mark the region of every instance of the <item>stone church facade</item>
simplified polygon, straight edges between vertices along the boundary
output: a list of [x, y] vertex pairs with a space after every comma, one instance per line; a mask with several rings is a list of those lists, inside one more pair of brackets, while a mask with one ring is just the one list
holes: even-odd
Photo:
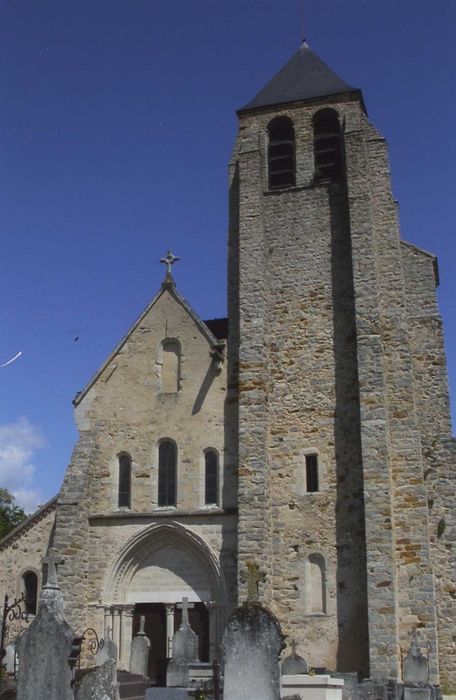
[[58, 570], [69, 622], [76, 629], [110, 627], [119, 648], [120, 666], [128, 667], [130, 643], [142, 613], [152, 642], [150, 675], [160, 683], [181, 614], [177, 604], [186, 596], [193, 605], [189, 618], [199, 637], [201, 660], [217, 658], [226, 618], [246, 597], [253, 576], [260, 600], [274, 610], [286, 635], [309, 664], [374, 677], [401, 676], [401, 657], [415, 629], [421, 645], [429, 645], [432, 680], [456, 688], [455, 442], [452, 437], [442, 327], [436, 300], [437, 270], [435, 257], [400, 239], [385, 141], [368, 119], [361, 92], [342, 81], [305, 44], [239, 114], [239, 130], [230, 165], [228, 320], [202, 321], [177, 290], [171, 273], [172, 255], [167, 256], [168, 273], [157, 295], [74, 403], [79, 437], [59, 495], [0, 543], [0, 593], [18, 594], [34, 576], [39, 589], [42, 558], [50, 542], [63, 558]]

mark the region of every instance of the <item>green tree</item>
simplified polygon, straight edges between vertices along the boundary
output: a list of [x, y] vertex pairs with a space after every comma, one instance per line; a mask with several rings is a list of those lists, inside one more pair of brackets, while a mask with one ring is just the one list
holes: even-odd
[[0, 540], [27, 518], [27, 516], [23, 509], [15, 503], [15, 498], [6, 488], [0, 488]]

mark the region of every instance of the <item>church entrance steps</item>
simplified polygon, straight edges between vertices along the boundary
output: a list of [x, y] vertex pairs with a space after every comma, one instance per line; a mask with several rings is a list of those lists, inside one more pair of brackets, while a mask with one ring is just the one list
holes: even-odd
[[117, 677], [119, 684], [119, 692], [121, 700], [144, 700], [146, 689], [151, 686], [151, 681], [137, 674], [131, 674], [126, 671], [118, 671]]

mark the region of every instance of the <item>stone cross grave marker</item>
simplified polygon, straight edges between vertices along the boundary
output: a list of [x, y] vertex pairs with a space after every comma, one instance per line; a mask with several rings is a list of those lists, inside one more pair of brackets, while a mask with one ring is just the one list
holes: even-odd
[[182, 610], [182, 620], [181, 625], [189, 625], [189, 617], [188, 612], [190, 609], [194, 609], [194, 604], [189, 602], [187, 597], [182, 598], [182, 603], [177, 603], [177, 608]]
[[280, 696], [280, 677], [279, 656], [283, 646], [283, 637], [278, 620], [269, 610], [257, 603], [248, 603], [244, 604], [233, 613], [229, 619], [223, 638], [223, 644], [225, 664], [224, 673], [224, 700], [277, 700]]
[[42, 563], [47, 565], [46, 581], [43, 587], [46, 588], [59, 588], [58, 584], [57, 571], [57, 565], [64, 564], [64, 559], [60, 556], [55, 548], [51, 547], [48, 551], [46, 555], [42, 560]]
[[198, 662], [198, 637], [192, 629], [189, 622], [188, 614], [188, 610], [193, 608], [194, 604], [188, 602], [188, 598], [184, 597], [181, 604], [177, 604], [177, 608], [182, 609], [182, 621], [180, 626], [174, 635], [172, 647], [173, 651], [173, 655], [167, 667], [167, 686], [172, 687], [187, 687], [189, 682], [189, 664]]
[[151, 643], [145, 632], [145, 617], [143, 614], [140, 618], [140, 628], [138, 632], [132, 640], [131, 644], [130, 663], [130, 673], [134, 674], [138, 674], [144, 677], [148, 676], [149, 653], [151, 645]]
[[246, 567], [241, 574], [242, 582], [247, 584], [247, 602], [259, 602], [259, 583], [266, 580], [266, 575], [254, 561], [246, 561]]

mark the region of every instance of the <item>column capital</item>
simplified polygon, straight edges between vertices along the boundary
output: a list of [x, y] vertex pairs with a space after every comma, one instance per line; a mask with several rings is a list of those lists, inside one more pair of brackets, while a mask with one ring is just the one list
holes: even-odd
[[119, 613], [125, 616], [129, 617], [133, 616], [134, 612], [135, 605], [133, 604], [123, 604], [116, 606], [116, 607]]

